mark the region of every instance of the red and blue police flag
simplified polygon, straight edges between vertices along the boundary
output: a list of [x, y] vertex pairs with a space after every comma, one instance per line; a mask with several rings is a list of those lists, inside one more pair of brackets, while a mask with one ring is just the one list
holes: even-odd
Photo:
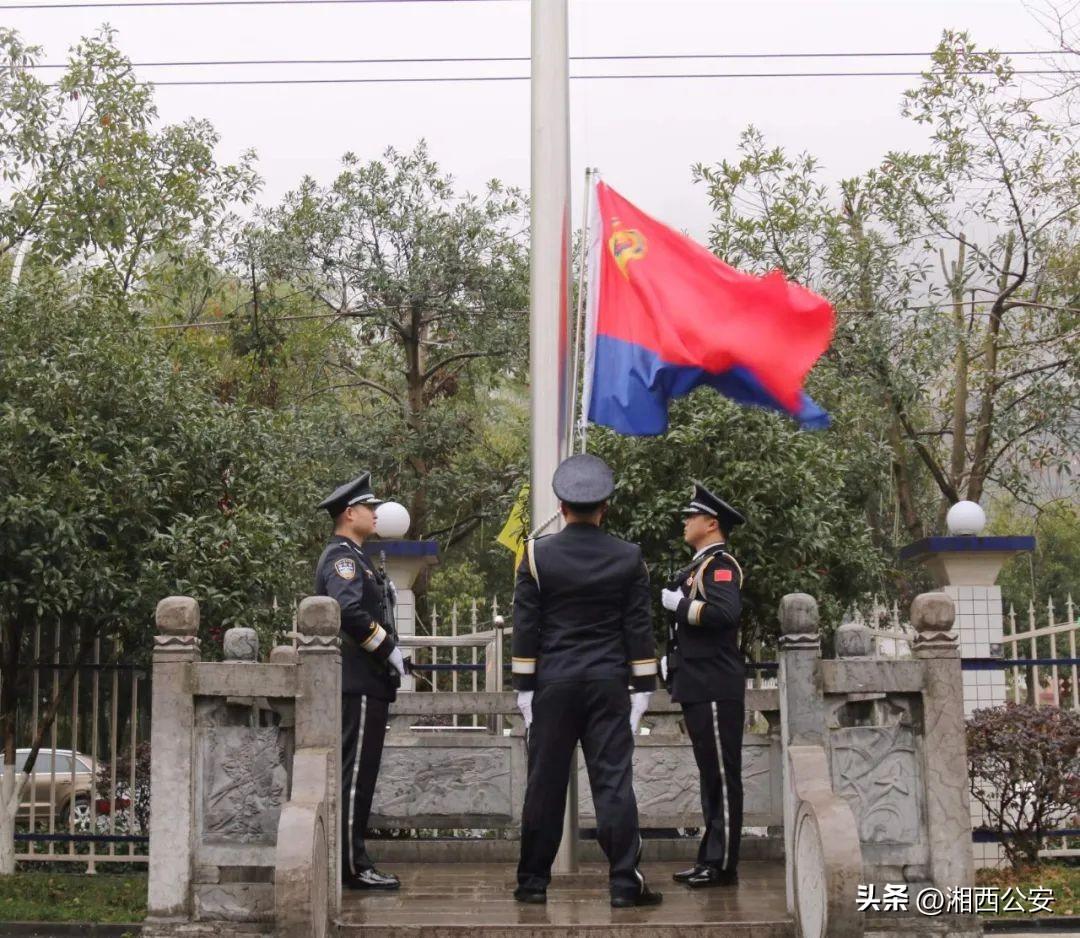
[[828, 427], [829, 415], [803, 392], [803, 380], [831, 342], [835, 321], [834, 309], [824, 298], [785, 278], [778, 270], [760, 277], [738, 271], [689, 238], [649, 217], [605, 184], [597, 183], [593, 193], [588, 264], [588, 305], [583, 403], [589, 420], [628, 435], [656, 435], [667, 431], [669, 401], [705, 384], [741, 404], [761, 406], [787, 413], [808, 430]]

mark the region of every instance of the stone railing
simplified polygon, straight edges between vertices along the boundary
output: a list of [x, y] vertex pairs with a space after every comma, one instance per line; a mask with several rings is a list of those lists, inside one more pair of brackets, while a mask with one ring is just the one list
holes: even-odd
[[[915, 633], [913, 661], [873, 657], [873, 639], [866, 627], [850, 622], [836, 631], [837, 659], [821, 659], [817, 603], [805, 593], [786, 596], [781, 603], [780, 674], [784, 786], [784, 818], [788, 908], [795, 917], [801, 938], [917, 934], [932, 925], [960, 938], [982, 934], [973, 916], [915, 917], [915, 896], [929, 886], [947, 895], [950, 889], [974, 885], [961, 673], [952, 601], [944, 592], [917, 596], [910, 614]], [[911, 899], [911, 917], [866, 916], [857, 909], [858, 885], [873, 886], [880, 897], [885, 885], [906, 886]]]
[[[858, 886], [907, 885], [912, 898], [925, 886], [947, 891], [974, 884], [961, 674], [950, 597], [932, 592], [916, 598], [911, 610], [914, 659], [877, 658], [866, 626], [848, 622], [836, 631], [837, 659], [822, 660], [816, 601], [803, 593], [786, 596], [780, 606], [779, 689], [748, 689], [746, 705], [754, 729], [744, 736], [745, 826], [783, 830], [788, 904], [802, 938], [916, 935], [929, 923], [959, 938], [979, 935], [977, 920], [959, 915], [882, 921], [858, 911]], [[339, 910], [337, 792], [340, 757], [339, 607], [332, 599], [308, 597], [298, 608], [297, 647], [274, 648], [268, 663], [259, 663], [254, 632], [236, 628], [225, 634], [225, 662], [201, 662], [198, 643], [198, 607], [192, 599], [174, 596], [159, 603], [154, 654], [152, 801], [148, 936], [269, 934], [323, 938]], [[502, 831], [503, 837], [475, 842], [484, 849], [462, 853], [462, 841], [390, 840], [379, 844], [380, 856], [399, 861], [509, 859], [519, 822], [527, 767], [523, 729], [512, 692], [401, 694], [393, 709], [370, 823], [375, 828]], [[697, 828], [701, 823], [697, 768], [677, 707], [661, 691], [643, 720], [650, 733], [635, 737], [634, 774], [642, 828]], [[578, 779], [581, 826], [596, 822], [583, 765]], [[442, 726], [453, 716], [479, 716], [482, 726]]]
[[197, 602], [187, 597], [171, 597], [159, 602], [153, 662], [153, 686], [150, 855], [146, 936], [271, 934], [301, 938], [326, 936], [339, 908], [337, 780], [340, 757], [340, 703], [339, 606], [331, 598], [305, 598], [298, 611], [298, 646], [273, 649], [268, 663], [257, 662], [258, 641], [253, 629], [231, 629], [226, 633], [224, 662], [200, 661]]
[[[512, 835], [520, 823], [526, 773], [524, 730], [512, 693], [443, 693], [435, 694], [400, 694], [392, 709], [391, 732], [387, 735], [370, 824], [375, 828], [504, 829]], [[656, 693], [643, 723], [651, 732], [635, 737], [634, 780], [642, 828], [698, 827], [702, 823], [698, 777], [693, 751], [681, 727], [681, 711], [663, 691]], [[763, 715], [766, 731], [746, 733], [743, 750], [746, 826], [778, 827], [782, 822], [780, 719], [779, 691], [772, 689], [747, 690], [747, 711]], [[595, 814], [583, 760], [579, 760], [580, 825], [594, 827]], [[489, 729], [431, 725], [436, 718], [481, 716]]]

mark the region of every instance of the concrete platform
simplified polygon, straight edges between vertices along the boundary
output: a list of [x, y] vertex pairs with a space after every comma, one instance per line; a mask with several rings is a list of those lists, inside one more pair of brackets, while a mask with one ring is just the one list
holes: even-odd
[[664, 903], [657, 908], [616, 910], [609, 906], [606, 865], [583, 863], [580, 875], [555, 877], [549, 889], [547, 906], [522, 905], [514, 901], [515, 872], [512, 864], [427, 863], [398, 867], [386, 862], [385, 869], [402, 877], [402, 890], [395, 893], [359, 893], [345, 891], [339, 933], [344, 938], [459, 938], [567, 938], [584, 935], [609, 938], [697, 938], [722, 935], [729, 938], [794, 938], [794, 925], [786, 910], [783, 863], [772, 861], [744, 861], [740, 866], [740, 886], [692, 891], [671, 881], [671, 873], [686, 867], [684, 862], [646, 862], [641, 868], [651, 888], [664, 892]]

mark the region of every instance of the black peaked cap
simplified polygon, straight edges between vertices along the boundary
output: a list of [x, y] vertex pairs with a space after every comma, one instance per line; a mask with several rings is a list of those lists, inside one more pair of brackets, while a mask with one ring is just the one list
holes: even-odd
[[383, 503], [383, 500], [377, 498], [370, 488], [371, 472], [364, 472], [351, 481], [340, 486], [319, 503], [318, 507], [327, 510], [331, 517], [336, 517], [349, 506], [356, 504], [364, 504], [373, 508]]
[[710, 491], [701, 483], [695, 480], [693, 484], [693, 491], [690, 503], [681, 510], [684, 515], [705, 514], [717, 518], [723, 530], [729, 531], [736, 526], [745, 523], [746, 519], [741, 513]]

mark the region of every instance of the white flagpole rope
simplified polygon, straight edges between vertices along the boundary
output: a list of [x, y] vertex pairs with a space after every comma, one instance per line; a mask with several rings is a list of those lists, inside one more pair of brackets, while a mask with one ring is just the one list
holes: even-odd
[[581, 340], [583, 361], [580, 412], [577, 428], [580, 451], [585, 452], [587, 448], [588, 426], [588, 408], [592, 390], [596, 335], [596, 323], [599, 294], [600, 243], [602, 228], [598, 204], [593, 211], [593, 203], [597, 201], [596, 187], [600, 179], [600, 168], [592, 167], [586, 194], [584, 254], [583, 272], [585, 276], [584, 290], [579, 286], [579, 311], [582, 307], [582, 294], [586, 297], [584, 320], [584, 336]]
[[[575, 337], [573, 360], [572, 388], [574, 411], [578, 408], [579, 396], [581, 389], [581, 373], [586, 267], [589, 250], [589, 209], [592, 196], [591, 189], [592, 176], [595, 170], [588, 166], [585, 171], [585, 185], [583, 195], [583, 203], [578, 280], [577, 289]], [[574, 436], [578, 435], [582, 453], [585, 448], [579, 427], [571, 420], [568, 429], [567, 452], [573, 454], [576, 450]]]

